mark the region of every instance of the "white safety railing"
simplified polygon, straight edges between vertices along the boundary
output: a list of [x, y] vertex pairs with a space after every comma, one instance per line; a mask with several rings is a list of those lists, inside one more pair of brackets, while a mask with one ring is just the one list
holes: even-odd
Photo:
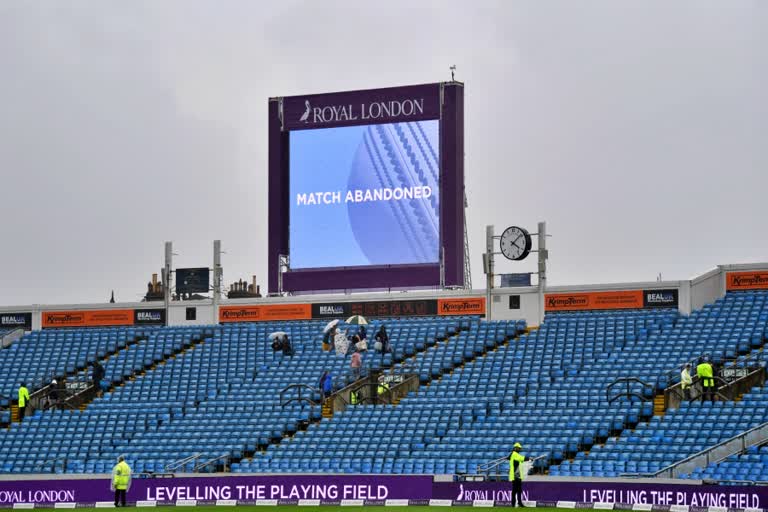
[[748, 447], [762, 444], [768, 441], [768, 421], [707, 449], [685, 458], [654, 473], [645, 474], [635, 473], [625, 473], [620, 476], [635, 477], [675, 478], [682, 474], [689, 474], [697, 467], [705, 467], [712, 463], [718, 463], [732, 455], [744, 452]]

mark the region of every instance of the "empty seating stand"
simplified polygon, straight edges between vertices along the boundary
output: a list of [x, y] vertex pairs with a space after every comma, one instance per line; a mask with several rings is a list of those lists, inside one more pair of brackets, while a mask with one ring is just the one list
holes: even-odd
[[[117, 455], [125, 455], [136, 471], [159, 471], [188, 456], [200, 457], [176, 470], [192, 471], [198, 463], [224, 456], [234, 472], [442, 473], [474, 473], [478, 465], [508, 454], [514, 442], [522, 442], [528, 455], [542, 456], [538, 464], [555, 476], [604, 476], [651, 472], [765, 421], [766, 390], [758, 387], [737, 403], [687, 403], [654, 418], [651, 397], [669, 385], [666, 374], [707, 351], [717, 363], [746, 354], [763, 365], [768, 317], [768, 292], [735, 292], [687, 316], [666, 309], [560, 313], [548, 315], [540, 328], [528, 333], [524, 322], [482, 321], [475, 317], [438, 317], [378, 320], [367, 328], [370, 339], [383, 321], [394, 346], [391, 354], [364, 354], [364, 368], [417, 374], [421, 386], [393, 406], [356, 405], [321, 420], [320, 407], [303, 402], [282, 403], [279, 391], [294, 383], [316, 388], [323, 370], [333, 373], [335, 390], [352, 383], [348, 357], [321, 350], [324, 321], [301, 321], [178, 328], [61, 330], [32, 333], [0, 353], [2, 394], [12, 395], [22, 379], [38, 387], [59, 373], [87, 377], [89, 363], [101, 359], [113, 388], [80, 411], [40, 411], [0, 433], [0, 473], [108, 473]], [[687, 476], [763, 480], [763, 452], [758, 449]], [[608, 399], [605, 388], [618, 377], [638, 377], [650, 384], [649, 396]], [[271, 350], [267, 337], [273, 331], [287, 331], [296, 353], [291, 357]], [[31, 363], [20, 369], [15, 363], [20, 358]], [[703, 423], [716, 426], [705, 430], [695, 427]]]
[[[678, 410], [670, 410], [662, 417], [655, 417], [638, 425], [633, 432], [623, 432], [620, 436], [608, 438], [605, 444], [593, 447], [588, 455], [583, 452], [577, 454], [572, 462], [566, 461], [561, 465], [550, 468], [550, 474], [564, 476], [600, 476], [613, 477], [626, 473], [653, 473], [669, 465], [765, 421], [762, 389], [755, 389], [739, 402], [693, 403], [683, 402]], [[683, 364], [707, 352], [717, 364], [736, 358], [762, 346], [765, 342], [768, 323], [768, 292], [737, 292], [731, 293], [687, 317], [681, 317], [672, 329], [650, 333], [646, 342], [634, 350], [624, 351], [614, 362], [628, 376], [633, 373], [654, 384], [659, 392], [667, 385], [664, 375]], [[750, 354], [751, 358], [765, 364], [763, 351]]]

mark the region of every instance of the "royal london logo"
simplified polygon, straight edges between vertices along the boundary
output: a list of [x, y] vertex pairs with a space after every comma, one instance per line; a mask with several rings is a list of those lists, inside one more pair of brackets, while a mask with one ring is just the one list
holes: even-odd
[[[512, 489], [470, 489], [465, 488], [464, 484], [459, 484], [459, 492], [454, 501], [459, 502], [489, 501], [500, 502], [513, 502]], [[526, 501], [528, 500], [528, 492], [524, 490], [522, 498]]]
[[299, 121], [302, 122], [307, 123], [311, 110], [311, 106], [309, 100], [305, 100], [305, 108], [306, 108]]
[[353, 104], [339, 105], [330, 105], [319, 107], [313, 107], [308, 99], [304, 100], [304, 110], [298, 121], [305, 124], [321, 124], [354, 121], [360, 121], [419, 116], [424, 114], [424, 98], [410, 98], [402, 100], [379, 101], [368, 103], [361, 103], [357, 106]]

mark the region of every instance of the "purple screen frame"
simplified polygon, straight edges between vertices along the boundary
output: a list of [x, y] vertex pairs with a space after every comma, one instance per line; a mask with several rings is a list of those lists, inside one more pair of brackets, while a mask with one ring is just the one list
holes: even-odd
[[[368, 102], [406, 99], [419, 95], [425, 99], [424, 119], [440, 117], [440, 233], [444, 252], [445, 286], [462, 286], [464, 282], [464, 249], [463, 244], [464, 222], [464, 111], [463, 84], [458, 82], [443, 83], [270, 99], [268, 107], [269, 122], [268, 189], [269, 212], [268, 217], [268, 293], [278, 293], [279, 254], [289, 254], [289, 129], [308, 129], [297, 122], [308, 100], [313, 106], [332, 105], [355, 105]], [[352, 289], [439, 287], [440, 283], [440, 264], [416, 265], [376, 266], [305, 270], [283, 273], [283, 290], [292, 292]], [[361, 124], [389, 123], [415, 119], [412, 117], [383, 117], [373, 121], [333, 121], [315, 128]]]

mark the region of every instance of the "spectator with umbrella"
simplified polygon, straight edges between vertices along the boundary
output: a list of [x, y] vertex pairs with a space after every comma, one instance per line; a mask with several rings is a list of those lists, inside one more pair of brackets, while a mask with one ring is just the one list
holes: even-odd
[[277, 331], [270, 334], [269, 338], [272, 342], [271, 346], [274, 352], [281, 351], [284, 356], [294, 356], [294, 351], [289, 338], [287, 334], [283, 331]]
[[359, 351], [367, 351], [367, 342], [366, 338], [367, 334], [365, 326], [368, 325], [367, 319], [360, 315], [354, 315], [347, 319], [346, 323], [350, 325], [358, 325], [358, 333], [353, 338], [355, 348]]
[[329, 322], [325, 327], [323, 333], [324, 333], [323, 340], [323, 350], [330, 350], [332, 342], [335, 337], [339, 321], [340, 320], [336, 319]]
[[391, 352], [391, 347], [385, 325], [382, 325], [379, 329], [374, 338], [376, 341], [374, 345], [375, 350], [384, 354]]
[[347, 336], [347, 331], [341, 332], [337, 330], [334, 339], [334, 343], [336, 354], [337, 355], [345, 356], [349, 349], [350, 342]]

